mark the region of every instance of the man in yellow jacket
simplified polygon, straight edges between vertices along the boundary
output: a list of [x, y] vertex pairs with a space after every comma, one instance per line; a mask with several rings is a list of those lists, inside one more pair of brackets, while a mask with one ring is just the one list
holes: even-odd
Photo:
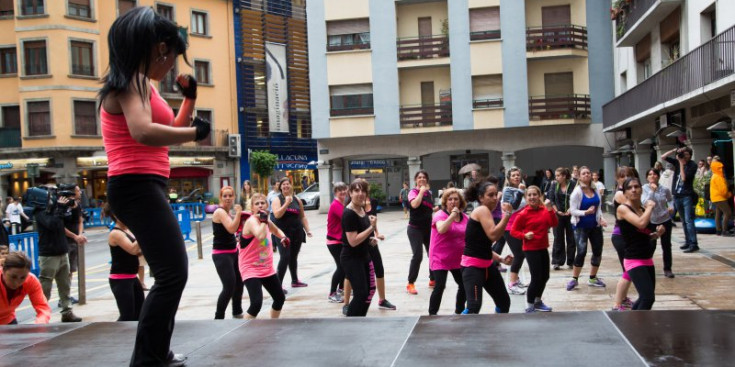
[[723, 165], [720, 160], [720, 156], [714, 156], [711, 164], [712, 176], [710, 182], [710, 199], [716, 209], [715, 221], [716, 225], [716, 234], [724, 236], [733, 236], [733, 234], [727, 230], [732, 216], [732, 212], [728, 201], [732, 197], [732, 193], [728, 189], [727, 182], [724, 175]]

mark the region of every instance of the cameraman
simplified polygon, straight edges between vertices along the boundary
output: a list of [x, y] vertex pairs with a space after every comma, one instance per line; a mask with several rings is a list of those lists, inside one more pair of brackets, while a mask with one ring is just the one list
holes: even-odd
[[[672, 191], [674, 198], [674, 203], [676, 210], [680, 216], [685, 236], [685, 244], [680, 247], [686, 253], [691, 253], [699, 250], [696, 231], [694, 224], [695, 217], [694, 208], [696, 204], [695, 193], [693, 188], [693, 184], [698, 166], [691, 160], [692, 154], [692, 148], [686, 147], [673, 149], [662, 154], [661, 158], [672, 164], [674, 168], [673, 186]], [[676, 158], [671, 157], [675, 152]]]
[[[66, 238], [69, 250], [69, 277], [71, 285], [73, 278], [73, 273], [77, 271], [79, 262], [78, 252], [80, 247], [87, 243], [87, 239], [84, 235], [83, 230], [83, 215], [81, 205], [81, 190], [78, 185], [60, 185], [60, 190], [59, 195], [70, 199], [70, 204], [67, 211], [70, 215], [65, 215], [64, 220]], [[75, 297], [70, 297], [71, 303], [75, 304], [79, 302]]]
[[36, 217], [39, 240], [38, 246], [39, 250], [40, 281], [46, 300], [50, 299], [52, 282], [56, 280], [58, 293], [60, 298], [62, 322], [81, 322], [82, 319], [73, 314], [69, 298], [70, 286], [68, 247], [65, 234], [64, 217], [69, 214], [70, 199], [61, 195], [54, 202], [55, 196], [50, 194], [50, 199], [46, 210], [37, 210]]

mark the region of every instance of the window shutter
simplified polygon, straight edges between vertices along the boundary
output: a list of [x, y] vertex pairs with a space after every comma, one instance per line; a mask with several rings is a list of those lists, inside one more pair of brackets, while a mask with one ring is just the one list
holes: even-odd
[[549, 73], [544, 75], [545, 89], [545, 94], [548, 98], [548, 96], [565, 96], [574, 94], [573, 81], [573, 72], [566, 72], [564, 73]]
[[11, 12], [11, 16], [14, 9], [13, 4], [13, 0], [0, 0], [0, 11], [9, 12]]
[[496, 30], [500, 30], [499, 7], [490, 7], [484, 8], [470, 9], [470, 32], [479, 32]]
[[86, 6], [89, 7], [90, 5], [90, 0], [68, 0], [69, 4], [74, 4], [82, 6]]
[[372, 84], [360, 84], [358, 85], [354, 85], [334, 86], [330, 87], [330, 96], [354, 95], [367, 94], [372, 94], [373, 92]]
[[369, 32], [369, 19], [365, 18], [360, 19], [356, 19], [335, 21], [331, 21], [327, 23], [327, 35], [329, 36], [333, 35], [352, 34], [360, 33]]
[[492, 75], [490, 76], [477, 76], [473, 77], [473, 99], [478, 100], [503, 98], [503, 90], [502, 75]]
[[560, 25], [566, 25], [571, 23], [570, 5], [562, 5], [560, 6], [554, 6], [542, 7], [542, 24], [544, 27]]
[[680, 24], [680, 16], [681, 8], [678, 8], [675, 10], [660, 23], [660, 27], [661, 43], [669, 43], [673, 41], [677, 41], [679, 36]]
[[635, 56], [637, 62], [642, 62], [649, 58], [651, 53], [651, 38], [649, 33], [635, 46]]

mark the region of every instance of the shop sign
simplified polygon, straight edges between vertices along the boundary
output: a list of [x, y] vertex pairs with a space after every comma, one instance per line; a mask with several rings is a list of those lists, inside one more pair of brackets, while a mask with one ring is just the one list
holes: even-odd
[[278, 154], [278, 161], [276, 165], [276, 170], [287, 170], [310, 169], [316, 169], [316, 159], [308, 155], [302, 154]]
[[355, 169], [380, 168], [385, 168], [388, 164], [386, 160], [354, 160], [350, 162], [350, 168]]
[[33, 158], [29, 159], [21, 159], [4, 161], [0, 161], [0, 170], [12, 170], [25, 169], [29, 167], [29, 165], [33, 167], [38, 167], [45, 168], [49, 166], [49, 158], [38, 158], [34, 159]]

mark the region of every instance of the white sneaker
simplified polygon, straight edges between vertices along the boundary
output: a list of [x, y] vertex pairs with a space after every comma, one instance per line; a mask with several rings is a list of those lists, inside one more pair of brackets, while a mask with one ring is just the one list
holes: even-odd
[[526, 292], [526, 290], [522, 288], [517, 284], [519, 283], [513, 283], [508, 285], [508, 289], [510, 294], [515, 295], [524, 295]]

